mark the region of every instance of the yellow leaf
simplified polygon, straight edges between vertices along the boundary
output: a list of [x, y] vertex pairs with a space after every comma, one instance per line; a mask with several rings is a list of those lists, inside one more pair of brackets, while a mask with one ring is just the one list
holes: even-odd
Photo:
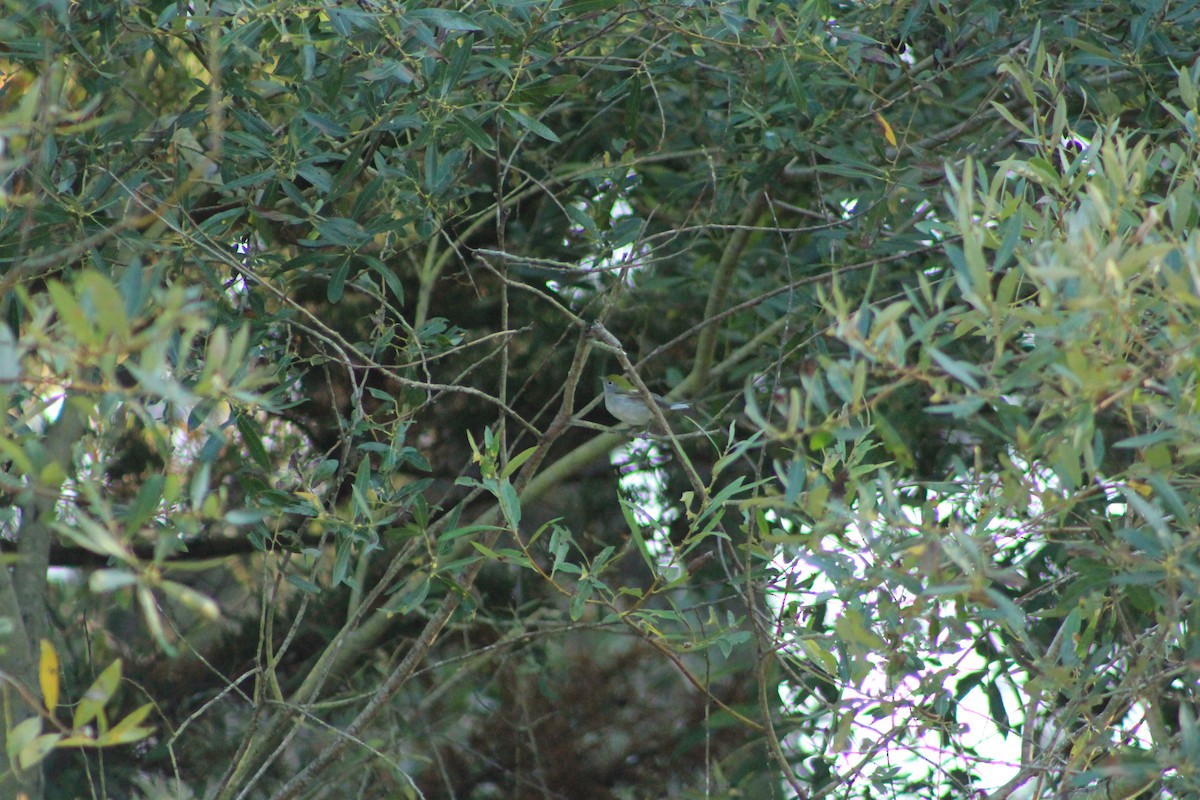
[[57, 744], [64, 735], [60, 733], [53, 733], [39, 736], [28, 745], [19, 751], [15, 760], [21, 769], [27, 769], [41, 761]]
[[53, 644], [47, 639], [42, 639], [39, 669], [39, 682], [46, 709], [52, 714], [58, 705], [60, 682], [60, 661]]
[[152, 728], [140, 727], [140, 723], [153, 708], [153, 703], [147, 703], [129, 714], [97, 739], [97, 744], [104, 746], [119, 744], [127, 744], [144, 738], [153, 732]]
[[875, 118], [881, 127], [882, 128], [885, 139], [894, 147], [898, 146], [896, 137], [890, 125], [880, 112], [875, 112], [874, 114]]
[[1152, 487], [1146, 483], [1135, 479], [1128, 481], [1128, 486], [1144, 497], [1150, 496], [1153, 492]]

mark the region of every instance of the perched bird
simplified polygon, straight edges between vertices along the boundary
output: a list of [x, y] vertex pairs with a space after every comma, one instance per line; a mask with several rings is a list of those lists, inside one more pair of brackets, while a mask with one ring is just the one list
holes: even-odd
[[[646, 404], [640, 392], [624, 376], [613, 374], [604, 378], [604, 394], [605, 406], [609, 413], [623, 423], [634, 426], [646, 426], [652, 418], [651, 410]], [[656, 394], [652, 394], [653, 401], [664, 411], [681, 411], [690, 408], [689, 403], [671, 403]]]

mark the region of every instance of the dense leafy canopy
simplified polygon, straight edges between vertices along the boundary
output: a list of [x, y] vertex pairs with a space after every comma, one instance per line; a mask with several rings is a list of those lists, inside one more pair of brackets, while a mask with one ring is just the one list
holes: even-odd
[[[0, 793], [44, 797], [803, 797], [1194, 797], [1200, 790], [1196, 678], [1200, 665], [1200, 239], [1199, 2], [625, 2], [621, 0], [308, 3], [54, 1], [6, 4], [0, 22], [0, 538], [0, 659], [4, 714]], [[605, 373], [694, 404], [642, 431], [617, 430], [596, 399]]]

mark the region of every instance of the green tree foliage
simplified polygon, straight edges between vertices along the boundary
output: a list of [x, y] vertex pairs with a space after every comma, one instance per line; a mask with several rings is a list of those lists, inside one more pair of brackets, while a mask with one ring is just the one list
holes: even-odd
[[[5, 4], [0, 22], [0, 669], [0, 795], [32, 797], [390, 798], [893, 797], [1185, 798], [1200, 795], [1197, 707], [1200, 483], [1200, 133], [1196, 130], [1200, 4], [1185, 2], [626, 2], [619, 0], [286, 3], [56, 0]], [[616, 430], [598, 401], [602, 374], [694, 404], [639, 431]]]

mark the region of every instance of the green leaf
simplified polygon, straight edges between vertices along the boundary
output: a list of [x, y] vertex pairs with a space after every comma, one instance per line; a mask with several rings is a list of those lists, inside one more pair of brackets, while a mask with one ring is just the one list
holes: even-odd
[[210, 622], [219, 619], [221, 615], [219, 607], [212, 598], [186, 585], [168, 580], [163, 580], [158, 584], [160, 589], [168, 596], [174, 599], [184, 606]]
[[481, 31], [482, 27], [469, 16], [461, 12], [447, 9], [426, 7], [409, 10], [405, 12], [405, 18], [423, 21], [448, 31], [466, 32]]
[[155, 473], [146, 477], [125, 515], [124, 525], [127, 530], [139, 530], [159, 508], [165, 481], [164, 475]]
[[707, 516], [720, 509], [735, 496], [749, 491], [752, 487], [745, 486], [745, 476], [739, 475], [719, 490], [711, 499], [700, 515], [698, 521], [703, 521]]
[[320, 587], [316, 584], [308, 580], [296, 575], [287, 575], [287, 582], [299, 589], [304, 593], [316, 595], [321, 593]]
[[514, 109], [505, 109], [506, 115], [521, 127], [548, 141], [556, 143], [560, 141], [559, 137], [548, 127], [542, 123], [523, 113]]
[[1028, 627], [1025, 614], [1009, 597], [999, 590], [992, 588], [984, 589], [986, 595], [995, 608], [999, 610], [1001, 617], [1010, 630], [1028, 644]]
[[486, 525], [471, 525], [467, 526], [459, 527], [449, 529], [438, 537], [438, 542], [443, 543], [448, 542], [461, 537], [478, 533], [499, 530], [496, 526]]
[[383, 609], [388, 614], [393, 615], [397, 614], [404, 615], [411, 613], [422, 605], [427, 599], [432, 582], [431, 576], [418, 574], [409, 580], [406, 585], [407, 590], [402, 592]]
[[954, 696], [956, 700], [960, 701], [976, 687], [986, 678], [988, 673], [986, 669], [981, 669], [962, 676], [957, 682], [955, 687]]
[[137, 575], [126, 570], [108, 569], [100, 569], [95, 571], [89, 576], [88, 585], [92, 592], [102, 594], [124, 588], [137, 583], [138, 579]]
[[89, 319], [76, 299], [74, 293], [60, 282], [56, 280], [49, 280], [46, 285], [48, 291], [59, 318], [71, 333], [80, 343], [88, 345], [97, 345], [100, 340], [100, 335], [92, 326]]
[[1014, 251], [1024, 227], [1020, 214], [1013, 214], [1003, 225], [1004, 235], [1000, 245], [997, 249], [993, 261], [992, 270], [996, 273], [1003, 272]]
[[7, 733], [6, 744], [9, 760], [15, 760], [18, 753], [30, 746], [41, 733], [42, 729], [42, 718], [35, 716], [26, 719], [12, 727]]
[[550, 572], [552, 578], [565, 565], [565, 560], [569, 552], [572, 541], [569, 531], [555, 524], [547, 548], [553, 559]]
[[805, 637], [800, 640], [801, 647], [808, 656], [829, 675], [838, 675], [837, 661], [835, 656], [811, 637]]
[[12, 462], [8, 468], [9, 474], [32, 475], [34, 471], [33, 463], [26, 451], [16, 442], [0, 435], [0, 454]]
[[116, 287], [109, 279], [97, 271], [87, 271], [82, 274], [77, 287], [81, 303], [91, 305], [95, 310], [94, 318], [100, 330], [107, 334], [114, 335], [122, 339], [128, 337], [130, 330], [125, 301]]
[[349, 248], [355, 248], [363, 245], [370, 241], [371, 235], [359, 222], [346, 218], [318, 218], [313, 221], [313, 226], [320, 235], [318, 239], [309, 241], [309, 246], [333, 246]]
[[108, 556], [123, 562], [131, 562], [132, 557], [124, 545], [105, 527], [82, 512], [77, 512], [73, 524], [54, 523], [55, 531], [81, 547], [98, 554]]
[[868, 626], [861, 613], [853, 609], [847, 608], [835, 623], [835, 629], [839, 638], [844, 642], [852, 644], [869, 652], [881, 652], [886, 649], [886, 642]]
[[1195, 713], [1188, 703], [1181, 703], [1179, 707], [1179, 722], [1181, 753], [1187, 763], [1195, 764], [1200, 763], [1200, 729], [1198, 729]]
[[744, 643], [750, 640], [752, 634], [748, 631], [728, 631], [714, 638], [712, 644], [716, 645], [725, 658], [729, 658], [736, 646]]
[[1059, 642], [1059, 647], [1057, 655], [1059, 662], [1064, 666], [1071, 668], [1078, 667], [1081, 663], [1076, 651], [1076, 637], [1078, 636], [1081, 624], [1081, 612], [1077, 606], [1065, 617], [1056, 636]]
[[647, 546], [639, 523], [636, 518], [636, 509], [632, 504], [621, 498], [620, 503], [621, 510], [636, 546], [644, 561], [652, 574], [658, 574], [658, 569], [654, 559]]
[[594, 583], [588, 578], [581, 579], [576, 588], [576, 592], [572, 597], [569, 606], [569, 616], [573, 622], [578, 622], [582, 617], [588, 602], [592, 595], [595, 587]]
[[539, 449], [538, 446], [531, 446], [510, 459], [501, 476], [503, 478], [507, 479]]
[[131, 319], [137, 317], [142, 311], [149, 294], [145, 279], [145, 271], [140, 258], [126, 266], [122, 273], [119, 285], [120, 293], [124, 300], [125, 315]]
[[1159, 430], [1123, 439], [1116, 442], [1111, 446], [1116, 448], [1129, 449], [1144, 448], [1156, 443], [1174, 440], [1178, 437], [1178, 433], [1174, 430], [1170, 428], [1164, 428]]
[[930, 345], [926, 350], [934, 360], [952, 377], [971, 388], [978, 391], [981, 387], [976, 376], [984, 376], [983, 371], [971, 364], [953, 359]]
[[1190, 511], [1180, 494], [1163, 474], [1156, 472], [1147, 476], [1147, 481], [1170, 512], [1175, 518], [1175, 522], [1185, 528], [1191, 529], [1194, 525]]
[[498, 497], [503, 515], [511, 530], [516, 531], [520, 530], [521, 516], [521, 509], [520, 500], [514, 487], [506, 480], [502, 480], [499, 485]]
[[255, 463], [265, 471], [269, 471], [272, 467], [270, 458], [262, 441], [262, 435], [257, 422], [244, 413], [236, 413], [235, 417], [236, 425], [241, 435], [242, 440]]
[[104, 708], [109, 702], [119, 686], [122, 670], [122, 661], [118, 659], [112, 662], [93, 682], [81, 698], [75, 709], [73, 720], [73, 729], [79, 730], [96, 718], [103, 719]]
[[347, 538], [341, 538], [337, 544], [333, 568], [331, 576], [331, 584], [336, 586], [346, 581], [347, 572], [352, 551], [352, 544]]
[[999, 685], [995, 680], [986, 682], [985, 691], [988, 703], [989, 714], [1002, 734], [1006, 735], [1012, 730], [1004, 703], [1003, 696]]
[[470, 543], [476, 550], [489, 559], [499, 561], [503, 560], [500, 554], [480, 542], [472, 540]]
[[490, 153], [495, 150], [496, 145], [493, 137], [487, 133], [481, 125], [474, 119], [469, 118], [466, 114], [461, 114], [454, 117], [453, 123], [461, 128], [465, 139], [470, 142], [481, 151]]

